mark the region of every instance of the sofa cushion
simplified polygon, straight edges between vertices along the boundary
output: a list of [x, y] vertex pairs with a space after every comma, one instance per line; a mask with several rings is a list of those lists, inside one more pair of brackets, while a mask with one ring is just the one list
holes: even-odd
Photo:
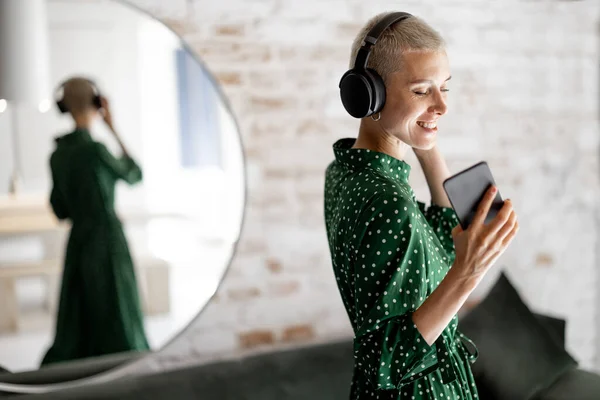
[[[551, 386], [560, 376], [576, 367], [577, 363], [564, 348], [559, 335], [548, 331], [551, 324], [542, 322], [530, 311], [504, 273], [500, 277], [484, 300], [477, 305], [466, 315], [462, 317], [459, 323], [459, 329], [474, 341], [479, 351], [479, 356], [472, 368], [479, 387], [481, 398], [496, 400], [528, 400], [537, 393]], [[555, 322], [555, 327], [561, 323]]]
[[563, 319], [543, 314], [533, 313], [533, 314], [540, 324], [543, 325], [550, 334], [554, 339], [561, 347], [565, 348], [566, 344], [566, 321]]

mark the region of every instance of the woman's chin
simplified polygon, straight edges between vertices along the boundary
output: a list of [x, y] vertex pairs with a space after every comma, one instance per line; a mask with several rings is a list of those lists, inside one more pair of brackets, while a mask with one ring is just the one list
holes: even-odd
[[430, 150], [435, 147], [436, 143], [436, 139], [435, 137], [430, 140], [426, 141], [421, 141], [417, 144], [412, 147], [416, 149], [425, 151]]
[[416, 149], [423, 150], [429, 150], [436, 146], [437, 138], [437, 128], [434, 130], [428, 129], [424, 129], [419, 127], [419, 132], [415, 132], [411, 135], [412, 141], [412, 147]]

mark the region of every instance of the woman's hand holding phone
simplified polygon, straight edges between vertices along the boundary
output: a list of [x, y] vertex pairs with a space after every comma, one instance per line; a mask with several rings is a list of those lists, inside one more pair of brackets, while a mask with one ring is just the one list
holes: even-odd
[[472, 222], [467, 229], [463, 230], [459, 223], [452, 231], [456, 254], [453, 269], [457, 268], [462, 278], [476, 285], [497, 260], [507, 249], [519, 230], [517, 216], [510, 199], [505, 200], [503, 206], [491, 222], [485, 225], [485, 219], [491, 207], [498, 189], [492, 185], [487, 191], [479, 205]]

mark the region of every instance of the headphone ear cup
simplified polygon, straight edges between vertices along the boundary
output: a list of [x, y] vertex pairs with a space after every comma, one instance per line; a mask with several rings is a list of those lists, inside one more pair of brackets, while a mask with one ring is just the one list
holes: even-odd
[[57, 101], [56, 104], [60, 112], [63, 113], [63, 114], [68, 112], [68, 110], [64, 102], [64, 100], [60, 99], [62, 100]]
[[339, 84], [341, 101], [344, 107], [349, 114], [356, 118], [363, 118], [371, 114], [370, 110], [372, 106], [374, 93], [372, 91], [372, 85], [368, 76], [364, 74], [364, 71], [359, 71], [352, 69], [343, 74]]
[[102, 104], [101, 97], [100, 95], [95, 95], [93, 99], [93, 104], [97, 109], [101, 109], [102, 108]]
[[371, 114], [379, 113], [385, 104], [386, 98], [386, 89], [385, 84], [383, 80], [379, 74], [373, 69], [367, 68], [365, 73], [369, 76], [369, 80], [372, 88], [373, 96], [371, 108], [372, 111]]

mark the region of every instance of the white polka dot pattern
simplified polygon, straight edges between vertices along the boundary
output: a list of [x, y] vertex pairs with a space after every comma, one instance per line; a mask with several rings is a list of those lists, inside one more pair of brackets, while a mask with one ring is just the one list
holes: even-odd
[[441, 282], [454, 260], [454, 247], [450, 232], [459, 223], [453, 210], [433, 205], [429, 207], [417, 201], [408, 182], [411, 167], [404, 162], [382, 153], [361, 149], [351, 149], [355, 139], [340, 139], [334, 146], [335, 159], [326, 171], [325, 194], [325, 218], [332, 262], [339, 290], [355, 332], [355, 372], [352, 384], [352, 399], [478, 399], [469, 363], [475, 358], [467, 351], [461, 339], [469, 340], [457, 330], [458, 319], [456, 315], [435, 343], [429, 347], [412, 321], [412, 314]]

